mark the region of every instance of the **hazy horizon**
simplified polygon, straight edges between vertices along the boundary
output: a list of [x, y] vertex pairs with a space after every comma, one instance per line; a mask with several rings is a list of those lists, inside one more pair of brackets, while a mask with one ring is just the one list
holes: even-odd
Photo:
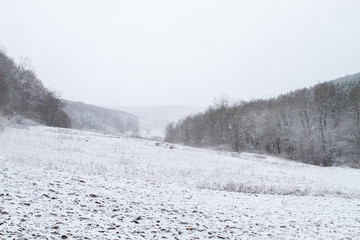
[[239, 99], [268, 98], [300, 88], [312, 86], [317, 83], [360, 72], [359, 62], [360, 56], [360, 34], [357, 30], [357, 24], [360, 20], [360, 2], [353, 0], [341, 1], [337, 0], [327, 1], [264, 1], [153, 1], [149, 2], [135, 1], [54, 1], [36, 0], [32, 1], [6, 0], [1, 3], [4, 10], [0, 17], [0, 45], [5, 49], [7, 54], [18, 62], [22, 55], [32, 62], [32, 68], [47, 87], [56, 91], [65, 99], [101, 106], [157, 106], [172, 105], [205, 107], [211, 104], [214, 98], [226, 95], [235, 100]]

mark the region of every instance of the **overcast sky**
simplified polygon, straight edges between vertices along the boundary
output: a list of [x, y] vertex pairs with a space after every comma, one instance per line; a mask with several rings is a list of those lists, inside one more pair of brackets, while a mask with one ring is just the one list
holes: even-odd
[[322, 81], [333, 79], [360, 71], [360, 0], [235, 0], [143, 1], [130, 0], [126, 1], [114, 0], [99, 1], [83, 0], [1, 0], [0, 27], [0, 44], [12, 58], [18, 61], [22, 55], [29, 58], [36, 73], [46, 86], [58, 92], [64, 98], [104, 106], [115, 106], [183, 105], [204, 106], [211, 104], [214, 98], [225, 94], [234, 99], [267, 98], [299, 88], [308, 87]]

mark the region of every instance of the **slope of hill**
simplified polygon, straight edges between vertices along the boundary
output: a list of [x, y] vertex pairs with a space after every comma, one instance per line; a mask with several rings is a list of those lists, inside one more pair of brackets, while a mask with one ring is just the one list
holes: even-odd
[[190, 146], [202, 147], [221, 148], [226, 150], [239, 152], [246, 151], [274, 154], [290, 159], [321, 166], [336, 166], [345, 165], [360, 168], [360, 74], [355, 74], [337, 80], [321, 83], [309, 88], [296, 90], [271, 99], [263, 99], [239, 102], [234, 105], [223, 99], [211, 106], [203, 113], [188, 117], [174, 125], [169, 125], [166, 138], [166, 142], [183, 143]]
[[0, 238], [20, 238], [107, 239], [210, 239], [355, 239], [359, 237], [360, 221], [360, 171], [347, 168], [323, 168], [256, 154], [229, 154], [180, 146], [170, 146], [150, 141], [83, 131], [42, 127], [8, 127], [0, 135], [0, 186], [4, 187], [0, 194]]
[[111, 108], [115, 109], [128, 112], [138, 117], [139, 121], [140, 128], [139, 132], [141, 136], [148, 137], [165, 137], [165, 130], [166, 126], [172, 122], [175, 122], [189, 115], [194, 114], [205, 109], [200, 107], [188, 106], [165, 106], [143, 107], [130, 107], [119, 106]]
[[330, 81], [328, 82], [330, 82], [338, 84], [344, 84], [355, 83], [360, 81], [360, 73], [355, 73], [357, 74], [347, 75], [346, 76]]
[[130, 132], [134, 133], [138, 131], [139, 125], [137, 117], [131, 114], [124, 112], [86, 104], [80, 102], [64, 101], [65, 106], [64, 110], [70, 118], [72, 123], [72, 128], [76, 129], [85, 130], [95, 130], [112, 134]]
[[16, 64], [13, 59], [7, 56], [4, 52], [0, 50], [0, 113], [7, 116], [18, 120], [29, 119], [39, 124], [60, 127], [70, 127], [71, 123], [69, 118], [63, 110], [63, 105], [61, 99], [54, 92], [47, 89], [26, 63]]

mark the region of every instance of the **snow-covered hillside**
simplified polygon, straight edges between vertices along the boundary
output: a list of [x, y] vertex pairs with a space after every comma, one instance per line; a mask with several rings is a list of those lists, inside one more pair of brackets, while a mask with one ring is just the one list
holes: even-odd
[[335, 84], [343, 84], [347, 83], [348, 84], [355, 83], [360, 81], [360, 73], [356, 73], [356, 74], [347, 75], [343, 77], [330, 81], [331, 82]]
[[204, 110], [204, 108], [191, 106], [166, 106], [132, 107], [119, 106], [111, 108], [115, 109], [128, 112], [138, 117], [139, 121], [140, 128], [139, 132], [141, 136], [146, 137], [165, 137], [165, 130], [166, 126], [172, 122], [176, 122], [183, 118], [187, 117], [189, 115], [194, 114], [200, 112]]
[[85, 104], [81, 102], [76, 102], [65, 100], [63, 102], [65, 106], [64, 109], [68, 116], [70, 117], [72, 125], [71, 127], [75, 129], [97, 131], [115, 134], [129, 132], [131, 133], [138, 132], [139, 128], [139, 123], [137, 117], [133, 115], [126, 112], [111, 109]]
[[360, 170], [345, 168], [324, 168], [286, 161], [272, 157], [253, 154], [229, 154], [125, 137], [83, 131], [41, 127], [5, 126], [0, 133], [0, 238], [27, 239], [31, 238], [60, 239], [211, 239], [360, 239]]

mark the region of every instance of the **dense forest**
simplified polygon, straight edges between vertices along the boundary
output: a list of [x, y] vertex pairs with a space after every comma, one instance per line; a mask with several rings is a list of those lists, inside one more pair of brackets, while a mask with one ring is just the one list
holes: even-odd
[[256, 152], [279, 155], [294, 160], [312, 164], [325, 166], [340, 165], [348, 165], [352, 167], [360, 167], [360, 73], [332, 81], [318, 84], [310, 88], [301, 89], [266, 100], [241, 101], [231, 105], [227, 99], [219, 99], [214, 105], [209, 107], [205, 112], [190, 116], [185, 119], [167, 126], [165, 141], [199, 147], [209, 147], [237, 152], [244, 151]]
[[25, 63], [17, 64], [2, 51], [0, 51], [0, 113], [7, 116], [20, 116], [48, 126], [65, 127], [71, 127], [71, 120], [63, 110], [63, 104], [55, 92], [51, 91], [44, 86], [33, 71], [29, 69], [28, 64]]

